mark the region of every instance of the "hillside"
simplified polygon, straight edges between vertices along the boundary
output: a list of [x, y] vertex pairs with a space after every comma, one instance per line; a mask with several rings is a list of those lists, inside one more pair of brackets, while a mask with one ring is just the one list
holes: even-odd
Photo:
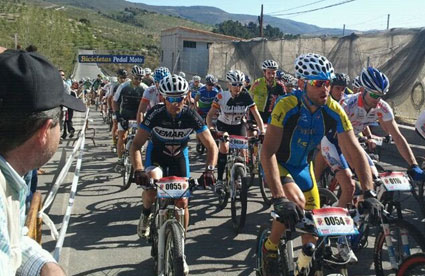
[[[18, 43], [24, 47], [32, 44], [38, 46], [38, 51], [49, 58], [58, 67], [63, 68], [66, 72], [71, 73], [76, 59], [77, 49], [96, 49], [100, 53], [141, 54], [145, 56], [145, 65], [154, 68], [159, 64], [159, 48], [160, 30], [178, 25], [187, 26], [204, 29], [209, 29], [210, 27], [172, 16], [145, 11], [138, 9], [114, 11], [108, 14], [85, 8], [69, 6], [62, 7], [43, 1], [24, 1], [8, 2], [1, 1], [0, 10], [0, 45], [10, 48], [14, 48], [14, 35], [18, 34]], [[107, 65], [105, 69], [115, 70], [117, 66]], [[105, 0], [105, 2], [116, 0]]]

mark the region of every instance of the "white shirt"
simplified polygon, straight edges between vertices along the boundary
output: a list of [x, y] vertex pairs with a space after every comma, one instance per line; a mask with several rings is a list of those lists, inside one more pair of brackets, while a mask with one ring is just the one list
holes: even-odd
[[143, 102], [148, 102], [148, 106], [147, 107], [146, 112], [152, 108], [152, 107], [161, 102], [160, 99], [160, 93], [155, 84], [151, 86], [144, 91], [142, 99]]

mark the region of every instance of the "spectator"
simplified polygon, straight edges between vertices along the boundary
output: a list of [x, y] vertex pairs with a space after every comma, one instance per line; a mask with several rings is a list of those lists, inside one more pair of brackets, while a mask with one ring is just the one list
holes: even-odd
[[61, 268], [47, 251], [43, 250], [39, 244], [25, 235], [23, 226], [25, 221], [25, 200], [28, 188], [23, 179], [25, 173], [41, 166], [49, 160], [57, 149], [60, 137], [59, 118], [62, 105], [78, 111], [85, 111], [84, 104], [79, 100], [65, 93], [63, 87], [63, 83], [57, 69], [42, 56], [36, 53], [14, 50], [7, 50], [2, 47], [0, 57], [0, 275], [23, 275], [27, 276], [38, 275], [66, 275]]

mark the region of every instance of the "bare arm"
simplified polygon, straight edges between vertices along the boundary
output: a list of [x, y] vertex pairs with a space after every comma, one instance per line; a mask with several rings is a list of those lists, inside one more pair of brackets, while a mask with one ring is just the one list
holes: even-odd
[[207, 151], [207, 157], [206, 166], [211, 165], [215, 167], [217, 162], [218, 150], [218, 149], [214, 140], [209, 130], [207, 130], [197, 134], [197, 136], [202, 144], [206, 147]]
[[137, 115], [137, 123], [139, 124], [143, 121], [144, 115], [145, 111], [146, 112], [149, 101], [148, 101], [143, 98], [142, 99], [139, 104]]
[[112, 108], [114, 112], [120, 111], [119, 110], [119, 106], [117, 102], [113, 100], [112, 101]]
[[398, 150], [401, 155], [409, 165], [409, 166], [412, 165], [416, 164], [417, 166], [417, 162], [414, 155], [405, 138], [401, 133], [395, 120], [387, 121], [383, 121], [380, 119], [381, 126], [390, 134], [391, 134]]
[[354, 134], [353, 130], [348, 131], [344, 132], [338, 134], [338, 142], [344, 156], [348, 157], [347, 160], [352, 161], [350, 165], [353, 166], [358, 177], [363, 190], [374, 190], [373, 182], [371, 170], [366, 157], [365, 153], [358, 142]]
[[134, 170], [143, 170], [144, 168], [142, 161], [140, 150], [141, 148], [149, 138], [150, 135], [149, 132], [144, 129], [143, 129], [138, 128], [136, 135], [130, 148], [130, 152], [131, 162], [134, 168]]
[[195, 97], [194, 102], [194, 107], [197, 108], [198, 106], [198, 102], [200, 98], [200, 95], [197, 94]]
[[282, 139], [283, 129], [270, 124], [269, 126], [264, 140], [260, 158], [262, 167], [263, 167], [266, 180], [266, 182], [269, 186], [271, 190], [273, 197], [281, 197], [285, 196], [281, 183], [280, 178], [276, 156], [275, 154], [279, 148]]
[[250, 108], [250, 109], [253, 115], [261, 133], [264, 133], [264, 123], [260, 115], [256, 106], [254, 106]]
[[212, 105], [207, 115], [206, 120], [206, 121], [208, 128], [213, 128], [214, 126], [212, 122], [212, 118], [213, 118], [217, 111], [217, 110], [218, 109], [213, 106]]

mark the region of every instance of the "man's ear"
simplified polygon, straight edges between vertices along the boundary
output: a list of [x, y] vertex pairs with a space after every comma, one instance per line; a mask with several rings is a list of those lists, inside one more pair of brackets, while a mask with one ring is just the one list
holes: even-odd
[[42, 124], [38, 130], [37, 134], [38, 142], [41, 144], [45, 144], [47, 141], [49, 135], [49, 131], [52, 127], [53, 121], [52, 119], [48, 119]]
[[298, 87], [303, 88], [304, 87], [304, 83], [305, 83], [303, 79], [298, 79]]

